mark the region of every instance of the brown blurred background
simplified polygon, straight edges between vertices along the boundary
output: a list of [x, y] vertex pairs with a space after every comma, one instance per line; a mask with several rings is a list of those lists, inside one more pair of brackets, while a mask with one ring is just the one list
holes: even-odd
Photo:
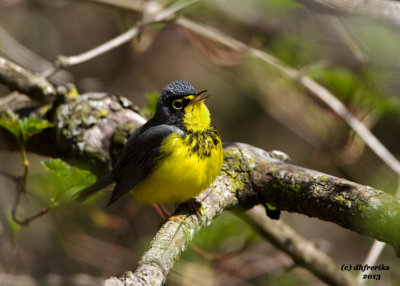
[[[52, 79], [60, 83], [73, 82], [81, 93], [91, 91], [107, 91], [127, 97], [142, 109], [149, 103], [146, 94], [160, 91], [169, 82], [178, 79], [189, 81], [198, 90], [208, 89], [210, 96], [207, 103], [224, 142], [245, 142], [267, 150], [277, 149], [289, 154], [294, 164], [336, 175], [392, 193], [396, 191], [398, 178], [329, 108], [305, 92], [301, 87], [279, 75], [277, 71], [256, 59], [230, 50], [172, 24], [158, 24], [145, 29], [141, 37], [90, 61], [56, 74]], [[399, 156], [398, 131], [400, 124], [399, 85], [397, 80], [400, 66], [400, 39], [399, 28], [366, 17], [324, 14], [290, 0], [217, 0], [194, 3], [182, 11], [185, 16], [205, 25], [213, 26], [225, 34], [271, 54], [292, 67], [300, 69], [328, 88], [360, 118], [395, 155]], [[123, 271], [132, 270], [162, 221], [151, 207], [141, 205], [132, 198], [119, 201], [109, 208], [105, 207], [107, 198], [83, 205], [68, 201], [60, 204], [48, 214], [22, 229], [11, 222], [10, 213], [15, 194], [14, 185], [0, 175], [0, 285], [12, 285], [4, 281], [23, 281], [16, 285], [97, 285], [102, 277], [119, 276]], [[40, 72], [59, 55], [75, 55], [94, 47], [120, 34], [141, 19], [141, 14], [90, 1], [46, 0], [0, 0], [0, 54], [34, 71]], [[319, 280], [299, 267], [293, 267], [290, 258], [276, 250], [236, 217], [226, 211], [214, 224], [195, 239], [196, 244], [207, 253], [224, 253], [223, 258], [213, 259], [189, 249], [167, 280], [167, 285], [275, 285], [324, 285]], [[362, 263], [373, 241], [330, 223], [296, 214], [283, 213], [282, 219], [310, 240], [317, 241], [339, 265]], [[28, 153], [32, 165], [28, 182], [28, 192], [19, 208], [21, 216], [31, 214], [46, 205], [36, 193], [44, 170], [39, 161], [47, 159]], [[381, 281], [373, 281], [371, 285], [395, 285], [400, 282], [399, 262], [393, 250], [387, 247], [378, 262], [391, 266], [391, 271], [383, 272]], [[0, 169], [16, 175], [22, 172], [20, 154], [0, 151]], [[0, 84], [0, 96], [6, 96], [10, 91]]]

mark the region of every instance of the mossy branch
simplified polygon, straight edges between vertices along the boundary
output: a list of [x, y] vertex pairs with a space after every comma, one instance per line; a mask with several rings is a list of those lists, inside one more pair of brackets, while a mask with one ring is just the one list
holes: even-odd
[[[400, 249], [400, 201], [387, 193], [343, 179], [293, 165], [271, 158], [268, 152], [246, 144], [234, 143], [224, 146], [224, 162], [221, 174], [210, 188], [200, 194], [197, 199], [201, 204], [200, 210], [202, 215], [198, 217], [194, 214], [189, 214], [185, 209], [185, 205], [181, 205], [174, 215], [182, 215], [183, 221], [169, 220], [161, 228], [151, 243], [150, 247], [142, 257], [134, 273], [123, 278], [125, 285], [162, 285], [173, 266], [187, 247], [196, 232], [208, 225], [224, 210], [236, 208], [247, 210], [256, 205], [268, 202], [286, 211], [300, 213], [332, 222], [359, 233], [384, 241], [393, 246], [398, 254]], [[111, 279], [106, 281], [104, 285], [119, 285], [107, 283], [116, 283], [121, 280]]]
[[[387, 242], [399, 253], [400, 229], [398, 223], [400, 216], [400, 201], [392, 196], [381, 191], [345, 180], [275, 160], [265, 151], [246, 144], [235, 143], [225, 146], [223, 170], [213, 186], [198, 196], [198, 200], [202, 203], [200, 218], [193, 214], [188, 214], [183, 204], [176, 214], [183, 214], [184, 221], [168, 221], [156, 235], [149, 249], [142, 258], [133, 276], [125, 279], [127, 284], [138, 285], [153, 283], [161, 285], [173, 266], [192, 239], [195, 232], [212, 222], [223, 210], [235, 208], [248, 209], [258, 204], [267, 202], [287, 211], [300, 213], [332, 222], [359, 233]], [[111, 142], [120, 125], [131, 124], [134, 128], [145, 122], [123, 98], [106, 94], [92, 93], [64, 99], [57, 107], [53, 117], [55, 140], [48, 143], [56, 142], [55, 146], [66, 154], [77, 157], [84, 155], [96, 160], [99, 153], [112, 153], [115, 148]], [[11, 88], [29, 93], [31, 88], [24, 88], [25, 84], [39, 87], [43, 81], [27, 83], [28, 79], [23, 76], [27, 70], [17, 68], [15, 77], [10, 75], [11, 82], [1, 81]], [[98, 138], [101, 144], [97, 146], [92, 138]], [[88, 111], [87, 117], [82, 117], [82, 110]], [[8, 66], [0, 66], [0, 71]]]

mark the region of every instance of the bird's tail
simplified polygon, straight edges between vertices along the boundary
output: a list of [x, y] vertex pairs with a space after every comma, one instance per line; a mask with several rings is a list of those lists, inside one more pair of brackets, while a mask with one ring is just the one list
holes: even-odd
[[73, 199], [76, 201], [80, 202], [84, 201], [93, 195], [100, 191], [105, 187], [109, 185], [114, 182], [114, 177], [112, 172], [109, 172], [109, 173], [102, 177], [97, 180], [96, 182], [89, 186], [81, 190], [75, 194], [74, 193]]

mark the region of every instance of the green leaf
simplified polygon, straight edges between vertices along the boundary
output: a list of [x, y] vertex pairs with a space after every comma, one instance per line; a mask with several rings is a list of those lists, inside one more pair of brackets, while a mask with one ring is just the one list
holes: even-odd
[[308, 38], [302, 37], [302, 35], [285, 34], [275, 38], [271, 43], [266, 43], [268, 46], [268, 51], [281, 60], [291, 66], [296, 67], [307, 65], [315, 61], [320, 57], [321, 53], [321, 49], [316, 45]]
[[[253, 229], [240, 219], [234, 215], [228, 212], [224, 212], [221, 216], [212, 223], [209, 227], [198, 233], [194, 239], [194, 243], [204, 250], [208, 251], [217, 252], [227, 252], [231, 251], [236, 248], [240, 247], [248, 241], [256, 238], [256, 234]], [[236, 238], [233, 240], [232, 238]]]
[[10, 132], [19, 140], [20, 136], [20, 130], [18, 121], [18, 117], [15, 113], [8, 111], [3, 113], [2, 113], [0, 117], [0, 126], [4, 128]]
[[48, 128], [53, 126], [53, 124], [43, 119], [38, 118], [35, 114], [29, 117], [19, 118], [19, 116], [11, 111], [8, 111], [1, 114], [0, 119], [0, 126], [4, 128], [13, 134], [17, 139], [19, 143], [24, 145], [28, 139], [37, 134], [41, 132], [43, 129]]
[[41, 162], [47, 171], [40, 179], [39, 187], [42, 191], [41, 194], [46, 200], [50, 200], [52, 204], [56, 204], [66, 193], [72, 193], [77, 191], [91, 184], [96, 180], [96, 176], [89, 171], [80, 169], [76, 167], [71, 166], [67, 163], [60, 159], [51, 159], [48, 161], [43, 161]]
[[40, 119], [35, 115], [32, 115], [34, 116], [24, 118], [19, 120], [21, 128], [21, 133], [23, 141], [24, 142], [25, 142], [30, 138], [35, 135], [41, 132], [42, 130], [53, 126], [54, 125], [46, 120]]
[[375, 112], [377, 114], [384, 114], [400, 112], [400, 104], [397, 98], [389, 95], [385, 88], [388, 80], [381, 74], [374, 71], [366, 70], [356, 74], [349, 70], [343, 68], [316, 66], [314, 66], [310, 69], [309, 69], [307, 74], [312, 78], [328, 88], [332, 92], [346, 103], [366, 110]]
[[351, 98], [355, 93], [358, 88], [358, 82], [355, 76], [349, 71], [343, 68], [328, 68], [320, 66], [314, 66], [308, 71], [308, 75], [315, 80], [321, 83], [327, 87], [336, 95], [344, 99]]

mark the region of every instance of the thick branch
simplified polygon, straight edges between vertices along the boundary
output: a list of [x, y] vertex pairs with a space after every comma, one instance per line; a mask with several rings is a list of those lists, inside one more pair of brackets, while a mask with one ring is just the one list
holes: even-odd
[[[197, 216], [190, 216], [185, 224], [168, 222], [153, 241], [153, 246], [143, 258], [136, 273], [140, 276], [150, 269], [159, 269], [163, 280], [190, 241], [193, 233], [210, 222], [226, 208], [240, 207], [246, 209], [263, 202], [268, 201], [284, 210], [301, 213], [336, 223], [344, 227], [389, 243], [399, 252], [398, 237], [399, 201], [386, 193], [317, 172], [284, 163], [270, 158], [265, 151], [243, 144], [234, 144], [225, 148], [225, 162], [222, 174], [215, 183], [213, 187], [199, 196], [203, 204], [202, 210], [204, 214], [199, 222]], [[132, 110], [131, 104], [122, 98], [100, 93], [93, 93], [67, 99], [59, 105], [55, 114], [55, 131], [57, 148], [71, 154], [71, 156], [82, 156], [106, 162], [110, 159], [99, 159], [99, 154], [111, 152], [116, 148], [111, 143], [120, 125], [132, 124], [134, 128], [143, 124], [144, 120]], [[153, 264], [158, 258], [153, 255], [160, 252], [160, 245], [171, 245], [165, 249], [163, 261]]]
[[13, 92], [8, 95], [4, 97], [0, 98], [0, 113], [2, 113], [8, 110], [12, 110], [13, 111], [24, 108], [29, 107], [37, 106], [37, 103], [33, 102], [28, 96], [21, 94], [17, 92]]
[[[281, 162], [270, 158], [266, 151], [244, 144], [234, 144], [225, 147], [225, 161], [222, 174], [211, 188], [197, 197], [202, 204], [203, 215], [199, 218], [194, 215], [187, 216], [185, 223], [173, 221], [167, 222], [154, 239], [151, 247], [142, 258], [133, 278], [128, 280], [142, 284], [146, 281], [162, 283], [180, 255], [192, 238], [193, 233], [209, 223], [226, 208], [250, 208], [254, 205], [268, 201], [284, 210], [301, 213], [333, 222], [352, 230], [388, 242], [399, 252], [399, 230], [398, 226], [400, 202], [384, 192], [341, 179]], [[298, 72], [281, 65], [279, 61], [260, 51], [249, 47], [232, 39], [222, 39], [225, 44], [241, 50], [247, 50], [253, 55], [274, 66], [289, 77], [296, 79]], [[58, 110], [58, 116], [66, 115], [62, 122], [58, 119], [57, 131], [64, 131], [63, 122], [67, 123], [75, 119], [71, 116], [71, 105], [77, 108], [90, 99], [101, 101], [105, 99], [102, 94], [93, 94], [62, 104]], [[22, 83], [29, 82], [32, 74], [25, 75], [27, 71], [11, 65], [2, 65], [0, 70], [10, 68], [19, 74], [11, 83], [2, 80], [8, 85], [23, 92], [30, 93], [29, 89], [19, 82], [19, 76], [22, 75]], [[78, 125], [89, 130], [95, 125], [97, 129], [93, 129], [98, 135], [104, 131], [95, 123], [102, 120], [90, 117], [79, 119]], [[112, 115], [119, 118], [114, 112], [107, 112], [119, 110], [120, 106], [113, 110], [116, 99], [105, 105], [110, 110], [99, 110], [97, 116], [108, 118]], [[103, 152], [110, 146], [109, 141], [114, 129], [107, 132], [102, 145], [90, 147], [98, 148], [95, 153]], [[301, 77], [300, 82], [310, 90], [319, 90], [309, 84], [308, 77]], [[67, 145], [82, 147], [82, 142], [69, 141]], [[39, 80], [28, 86], [42, 87], [43, 82]], [[56, 143], [60, 146], [67, 137]], [[40, 94], [47, 96], [45, 88]], [[182, 26], [185, 21], [177, 19]], [[129, 122], [131, 114], [126, 117]], [[210, 34], [210, 29], [204, 31]], [[6, 78], [15, 78], [8, 75]], [[220, 35], [214, 34], [220, 39]]]
[[[202, 215], [198, 218], [196, 214], [188, 215], [182, 205], [175, 214], [183, 214], [184, 221], [168, 221], [161, 228], [151, 243], [150, 247], [143, 256], [139, 263], [138, 267], [131, 277], [125, 277], [125, 285], [161, 285], [172, 268], [192, 239], [194, 234], [203, 227], [210, 224], [224, 209], [238, 208], [249, 209], [256, 205], [268, 202], [286, 211], [295, 212], [333, 222], [361, 234], [367, 235], [386, 242], [394, 247], [398, 254], [400, 249], [400, 230], [399, 226], [400, 216], [400, 201], [388, 194], [370, 187], [361, 185], [315, 171], [292, 165], [271, 158], [267, 152], [246, 144], [236, 143], [224, 147], [224, 164], [221, 174], [210, 188], [200, 194], [197, 199], [201, 204], [201, 211]], [[119, 285], [114, 283], [118, 280], [113, 279], [107, 281], [105, 285]]]
[[46, 80], [42, 77], [33, 73], [18, 65], [0, 56], [0, 83], [2, 83], [11, 89], [22, 93], [28, 95], [34, 99], [43, 102], [49, 102], [53, 100], [57, 93], [57, 92], [53, 85]]

